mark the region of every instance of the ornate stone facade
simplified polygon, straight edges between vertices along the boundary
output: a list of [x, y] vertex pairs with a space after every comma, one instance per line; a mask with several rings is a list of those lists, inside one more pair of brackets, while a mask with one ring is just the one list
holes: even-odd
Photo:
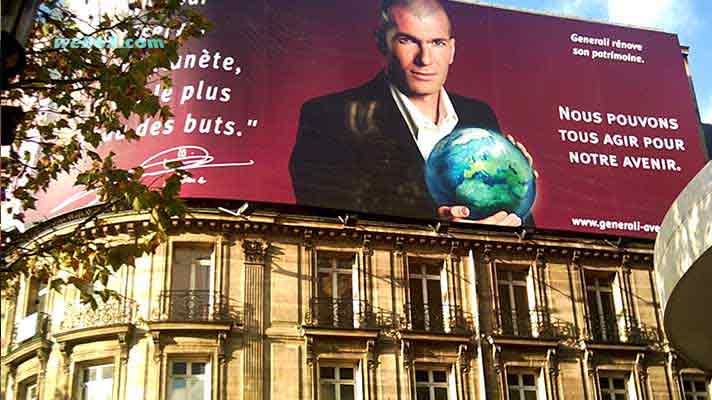
[[[109, 387], [113, 399], [169, 399], [188, 386], [200, 399], [436, 399], [520, 399], [604, 399], [623, 382], [626, 398], [682, 400], [687, 378], [709, 385], [709, 377], [690, 367], [667, 344], [662, 327], [652, 263], [652, 242], [638, 242], [619, 247], [602, 240], [528, 233], [525, 238], [499, 230], [450, 228], [440, 234], [428, 226], [364, 220], [347, 227], [336, 219], [256, 212], [246, 220], [195, 210], [189, 219], [174, 222], [170, 240], [155, 253], [120, 271], [108, 284], [122, 296], [89, 311], [77, 302], [76, 290], [49, 291], [37, 316], [28, 313], [28, 303], [33, 301], [32, 281], [24, 281], [18, 291], [3, 298], [3, 334], [2, 353], [1, 398], [22, 398], [34, 384], [42, 399], [81, 398], [83, 391]], [[114, 218], [111, 231], [87, 233], [87, 240], [135, 229], [143, 221], [122, 216]], [[18, 336], [19, 328], [32, 332]]]

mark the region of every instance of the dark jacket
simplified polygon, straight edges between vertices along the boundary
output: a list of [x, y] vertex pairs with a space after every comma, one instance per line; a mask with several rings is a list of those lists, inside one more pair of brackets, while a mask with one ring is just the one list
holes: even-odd
[[[378, 214], [422, 218], [436, 218], [436, 206], [427, 189], [424, 172], [425, 163], [404, 119], [392, 97], [385, 76], [381, 73], [374, 79], [359, 87], [309, 100], [302, 107], [296, 143], [291, 158], [289, 168], [298, 204]], [[483, 102], [448, 93], [459, 119], [458, 127], [466, 126], [500, 130], [496, 118], [490, 107]]]

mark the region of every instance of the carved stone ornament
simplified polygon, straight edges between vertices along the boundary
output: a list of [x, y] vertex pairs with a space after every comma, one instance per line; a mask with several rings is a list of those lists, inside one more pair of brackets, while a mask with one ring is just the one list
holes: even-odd
[[264, 262], [266, 251], [266, 246], [262, 242], [253, 240], [243, 240], [243, 247], [245, 255], [245, 262], [252, 264], [264, 264]]

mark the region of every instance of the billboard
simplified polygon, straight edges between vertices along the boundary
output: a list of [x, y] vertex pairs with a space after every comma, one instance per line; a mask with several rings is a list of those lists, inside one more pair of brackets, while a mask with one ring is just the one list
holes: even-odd
[[[187, 198], [232, 199], [322, 207], [359, 213], [431, 219], [460, 217], [472, 221], [570, 231], [652, 238], [671, 202], [705, 162], [698, 119], [677, 37], [672, 34], [454, 2], [445, 4], [451, 25], [436, 10], [414, 19], [415, 10], [391, 10], [391, 23], [374, 36], [379, 26], [379, 1], [269, 0], [242, 2], [211, 0], [199, 8], [215, 25], [206, 37], [189, 45], [172, 68], [174, 88], [154, 87], [162, 102], [171, 105], [175, 116], [169, 121], [136, 121], [141, 143], [127, 143], [118, 133], [106, 133], [101, 152], [115, 151], [117, 164], [124, 167], [144, 166], [147, 178], [167, 174], [166, 161], [178, 160], [194, 175], [184, 183], [181, 195]], [[64, 177], [39, 202], [34, 218], [54, 216], [92, 203], [94, 196], [71, 186], [71, 177]]]

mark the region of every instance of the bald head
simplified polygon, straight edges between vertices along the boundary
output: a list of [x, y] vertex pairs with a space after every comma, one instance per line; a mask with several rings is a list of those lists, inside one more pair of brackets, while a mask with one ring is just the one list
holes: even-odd
[[452, 28], [450, 19], [439, 0], [383, 0], [381, 4], [379, 26], [375, 33], [379, 49], [384, 55], [388, 50], [388, 42], [387, 38], [388, 32], [394, 28], [396, 24], [393, 14], [393, 10], [399, 8], [405, 9], [410, 13], [422, 19], [434, 16], [438, 14], [443, 14], [447, 22], [447, 29], [451, 38], [452, 36]]

